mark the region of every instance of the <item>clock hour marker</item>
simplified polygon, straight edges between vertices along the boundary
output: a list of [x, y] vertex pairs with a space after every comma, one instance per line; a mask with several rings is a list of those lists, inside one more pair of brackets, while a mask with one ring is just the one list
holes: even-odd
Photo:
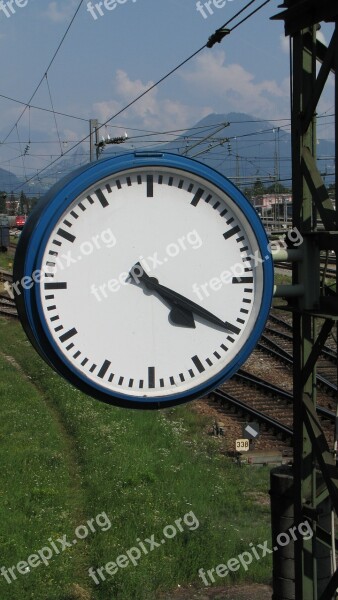
[[196, 355], [191, 358], [191, 359], [195, 365], [200, 374], [201, 373], [205, 371], [205, 369], [202, 364], [200, 360], [197, 355]]
[[154, 388], [155, 386], [155, 367], [148, 367], [148, 387], [150, 388]]
[[57, 233], [59, 236], [72, 243], [75, 241], [76, 237], [65, 230], [61, 228], [60, 227], [57, 231]]
[[95, 193], [99, 201], [103, 208], [104, 208], [109, 205], [109, 204], [102, 191], [99, 187], [96, 191], [95, 189]]
[[71, 329], [60, 336], [60, 338], [59, 338], [62, 343], [66, 341], [78, 333], [76, 329], [77, 328], [73, 328]]
[[232, 228], [223, 234], [224, 239], [226, 240], [228, 239], [240, 231], [240, 228], [237, 224], [236, 226]]
[[111, 364], [111, 362], [107, 360], [105, 360], [100, 369], [98, 373], [98, 377], [102, 379], [105, 375]]
[[253, 283], [253, 277], [235, 277], [232, 279], [232, 283], [234, 284], [247, 283]]
[[191, 205], [196, 207], [200, 200], [204, 192], [205, 191], [201, 188], [199, 188], [195, 194], [191, 202]]
[[147, 175], [147, 197], [153, 197], [153, 176], [151, 175]]
[[44, 289], [47, 290], [68, 289], [67, 288], [67, 282], [53, 282], [49, 283], [44, 283]]

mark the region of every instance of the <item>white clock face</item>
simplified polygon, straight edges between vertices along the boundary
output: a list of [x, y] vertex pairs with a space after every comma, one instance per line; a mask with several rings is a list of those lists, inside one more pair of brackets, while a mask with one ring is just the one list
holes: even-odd
[[129, 169], [101, 180], [78, 196], [57, 221], [45, 244], [40, 267], [46, 274], [38, 289], [45, 329], [62, 359], [81, 377], [110, 393], [143, 399], [163, 398], [197, 389], [211, 379], [217, 380], [222, 371], [235, 359], [252, 334], [263, 299], [263, 259], [252, 226], [235, 202], [223, 191], [202, 177], [177, 168], [154, 166]]

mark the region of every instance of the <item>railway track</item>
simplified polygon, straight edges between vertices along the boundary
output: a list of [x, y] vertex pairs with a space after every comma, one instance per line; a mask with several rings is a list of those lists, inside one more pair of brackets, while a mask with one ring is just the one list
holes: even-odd
[[[268, 450], [273, 449], [283, 453], [292, 443], [293, 408], [292, 379], [292, 367], [293, 361], [291, 351], [292, 347], [291, 324], [277, 317], [272, 312], [265, 331], [256, 349], [246, 363], [232, 378], [209, 396], [210, 407], [217, 405], [218, 420], [225, 421], [225, 432], [228, 448], [235, 449], [235, 439], [241, 438], [243, 425], [251, 421], [257, 421], [261, 426], [261, 434], [255, 441], [255, 450]], [[337, 355], [331, 347], [325, 347], [319, 361], [318, 369], [322, 368], [317, 377], [318, 384], [317, 399], [317, 412], [329, 444], [333, 444], [333, 439], [337, 393]], [[331, 370], [323, 375], [324, 367]]]
[[9, 317], [18, 318], [18, 316], [15, 303], [9, 296], [4, 294], [0, 294], [0, 315]]
[[7, 281], [11, 283], [13, 282], [13, 277], [12, 273], [3, 269], [0, 269], [0, 282], [4, 282]]

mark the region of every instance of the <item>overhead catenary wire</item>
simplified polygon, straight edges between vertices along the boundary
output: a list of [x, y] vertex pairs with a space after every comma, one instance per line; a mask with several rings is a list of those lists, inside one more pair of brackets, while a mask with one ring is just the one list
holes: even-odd
[[17, 120], [7, 135], [2, 142], [8, 141], [7, 140], [15, 128], [19, 123], [36, 94], [44, 80], [62, 46], [65, 39], [68, 34], [71, 27], [84, 1], [85, 0], [80, 0], [80, 1], [70, 22], [66, 29], [66, 30], [51, 59], [44, 73], [34, 91]]
[[60, 146], [60, 150], [62, 156], [63, 155], [63, 151], [61, 142], [59, 130], [58, 126], [52, 98], [51, 91], [48, 79], [48, 77], [47, 72], [45, 75], [46, 83], [48, 90], [50, 100], [54, 118], [54, 121], [56, 129], [58, 140]]
[[[101, 126], [104, 127], [114, 119], [136, 103], [147, 94], [154, 89], [191, 60], [207, 47], [211, 47], [209, 43], [207, 42], [187, 58], [181, 62], [131, 101], [104, 122]], [[62, 39], [56, 52], [47, 70], [49, 69], [52, 63], [80, 8], [84, 0], [81, 0], [77, 9], [69, 25], [65, 34]], [[228, 20], [223, 26], [223, 29], [225, 27], [257, 0], [252, 0]], [[90, 138], [90, 133], [63, 153], [63, 157], [68, 154], [82, 143]], [[248, 19], [256, 13], [272, 0], [266, 0], [262, 4], [253, 11], [244, 19], [240, 22], [242, 23]], [[40, 174], [55, 164], [61, 157], [61, 154], [59, 157], [50, 162], [50, 164], [42, 168], [38, 173], [38, 176]], [[234, 25], [228, 33], [237, 28], [238, 25]], [[4, 140], [5, 141], [9, 138], [10, 132]], [[30, 103], [36, 91], [29, 101]], [[17, 186], [15, 190], [19, 188], [21, 186]], [[35, 178], [31, 177], [29, 181]], [[26, 109], [24, 109], [23, 114]]]

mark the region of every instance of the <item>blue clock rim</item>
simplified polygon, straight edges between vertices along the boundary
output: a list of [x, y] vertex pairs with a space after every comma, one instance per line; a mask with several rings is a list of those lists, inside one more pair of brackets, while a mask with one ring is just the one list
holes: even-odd
[[[186, 391], [158, 397], [147, 398], [130, 395], [116, 391], [112, 392], [88, 378], [73, 366], [65, 354], [60, 351], [49, 331], [42, 308], [38, 285], [34, 284], [30, 290], [23, 289], [24, 303], [28, 324], [29, 336], [34, 345], [47, 362], [77, 387], [81, 389], [86, 388], [86, 393], [111, 404], [129, 407], [151, 408], [155, 406], [169, 406], [189, 401], [210, 392], [223, 382], [231, 377], [252, 353], [263, 331], [271, 306], [273, 290], [273, 269], [272, 258], [268, 250], [268, 239], [264, 228], [254, 208], [238, 188], [226, 177], [211, 167], [191, 158], [167, 152], [132, 152], [115, 157], [110, 157], [80, 167], [64, 178], [50, 189], [33, 212], [26, 225], [18, 246], [20, 268], [15, 271], [28, 275], [41, 269], [42, 259], [46, 243], [56, 223], [70, 204], [86, 189], [105, 178], [132, 168], [152, 167], [172, 168], [194, 174], [213, 184], [225, 193], [234, 201], [251, 225], [262, 257], [270, 256], [262, 263], [263, 271], [263, 288], [261, 306], [250, 336], [238, 353], [228, 365], [214, 377]], [[50, 349], [53, 355], [50, 361]], [[25, 258], [23, 265], [23, 254]]]

